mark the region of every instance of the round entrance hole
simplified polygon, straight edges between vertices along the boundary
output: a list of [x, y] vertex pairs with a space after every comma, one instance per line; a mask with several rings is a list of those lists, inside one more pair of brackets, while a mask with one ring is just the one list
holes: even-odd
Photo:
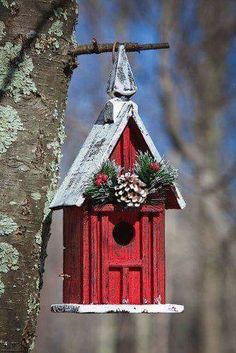
[[116, 224], [113, 230], [113, 237], [116, 243], [123, 246], [130, 244], [130, 243], [134, 237], [134, 227], [128, 223], [126, 222], [121, 222], [117, 224]]

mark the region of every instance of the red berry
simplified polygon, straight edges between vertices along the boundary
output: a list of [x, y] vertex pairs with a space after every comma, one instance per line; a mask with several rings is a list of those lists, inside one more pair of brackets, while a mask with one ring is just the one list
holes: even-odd
[[154, 171], [159, 171], [160, 169], [160, 165], [158, 163], [154, 162], [153, 162], [151, 164], [150, 162], [149, 168]]
[[100, 173], [96, 175], [96, 179], [100, 179], [101, 181], [105, 183], [108, 179], [108, 176], [107, 175], [103, 173]]
[[108, 176], [106, 174], [102, 174], [102, 177], [101, 177], [104, 183], [105, 182], [108, 180]]
[[99, 173], [96, 175], [95, 184], [96, 186], [100, 186], [105, 183], [107, 182], [108, 178], [109, 177], [105, 174], [103, 173]]
[[96, 175], [96, 179], [102, 179], [103, 173], [99, 173]]
[[101, 186], [103, 183], [102, 179], [100, 178], [96, 178], [95, 183], [96, 186]]

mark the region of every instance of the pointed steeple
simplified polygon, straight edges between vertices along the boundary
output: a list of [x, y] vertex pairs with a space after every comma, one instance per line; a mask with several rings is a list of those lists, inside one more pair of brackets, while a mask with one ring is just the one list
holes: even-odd
[[125, 45], [119, 44], [117, 55], [110, 75], [108, 83], [107, 92], [111, 97], [125, 97], [127, 99], [136, 93], [137, 89], [134, 78], [128, 59], [125, 49]]

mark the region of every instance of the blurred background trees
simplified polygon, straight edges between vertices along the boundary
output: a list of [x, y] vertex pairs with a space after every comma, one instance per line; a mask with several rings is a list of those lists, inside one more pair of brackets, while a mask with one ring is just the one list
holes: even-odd
[[[45, 284], [42, 294], [42, 305], [38, 330], [39, 336], [35, 352], [79, 353], [142, 353], [234, 353], [236, 344], [234, 330], [236, 322], [235, 303], [235, 239], [235, 162], [236, 148], [235, 91], [236, 5], [235, 1], [205, 0], [148, 0], [141, 2], [133, 0], [99, 1], [89, 0], [81, 3], [76, 37], [79, 42], [89, 42], [93, 36], [99, 41], [135, 41], [139, 42], [168, 41], [171, 46], [170, 50], [129, 55], [139, 90], [134, 99], [139, 105], [139, 111], [159, 150], [169, 158], [180, 170], [179, 183], [188, 205], [185, 211], [170, 212], [167, 221], [167, 301], [185, 305], [185, 313], [181, 315], [128, 316], [124, 315], [90, 316], [71, 316], [50, 314], [49, 304], [61, 301], [61, 281], [57, 276], [62, 267], [62, 229], [60, 212], [54, 217], [53, 232], [49, 246], [49, 256], [47, 260]], [[96, 119], [106, 100], [105, 88], [111, 64], [111, 54], [81, 57], [79, 67], [74, 73], [69, 92], [69, 100], [67, 110], [67, 140], [64, 146], [64, 156], [61, 172], [62, 178], [70, 166], [93, 123]], [[48, 327], [45, 333], [45, 319]]]

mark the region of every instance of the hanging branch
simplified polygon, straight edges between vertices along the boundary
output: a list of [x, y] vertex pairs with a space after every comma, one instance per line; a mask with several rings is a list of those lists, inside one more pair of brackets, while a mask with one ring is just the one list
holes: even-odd
[[[69, 51], [69, 54], [73, 56], [88, 54], [99, 54], [113, 51], [114, 43], [107, 43], [99, 44], [95, 38], [94, 37], [91, 44], [78, 45], [77, 47], [72, 50]], [[125, 44], [125, 48], [127, 52], [138, 52], [146, 50], [153, 50], [166, 49], [170, 48], [168, 43], [153, 43], [143, 44], [128, 42], [126, 43]], [[115, 45], [115, 51], [117, 51], [119, 45]]]

